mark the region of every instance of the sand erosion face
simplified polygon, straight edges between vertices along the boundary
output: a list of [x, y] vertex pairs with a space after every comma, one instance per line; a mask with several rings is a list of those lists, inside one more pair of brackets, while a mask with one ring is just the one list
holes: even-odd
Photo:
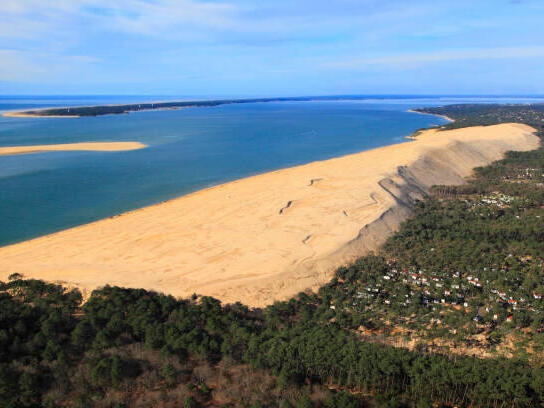
[[17, 271], [25, 276], [76, 285], [87, 291], [106, 284], [151, 289], [179, 296], [188, 296], [195, 292], [216, 297], [226, 302], [241, 301], [249, 305], [262, 306], [293, 295], [307, 288], [315, 288], [329, 280], [336, 267], [378, 247], [411, 212], [413, 201], [418, 198], [433, 184], [460, 184], [473, 168], [501, 158], [507, 150], [531, 150], [538, 147], [539, 140], [528, 126], [515, 123], [438, 132], [434, 130], [426, 131], [414, 141], [256, 176], [208, 189], [178, 199], [44, 237], [0, 249], [1, 268], [0, 280]]

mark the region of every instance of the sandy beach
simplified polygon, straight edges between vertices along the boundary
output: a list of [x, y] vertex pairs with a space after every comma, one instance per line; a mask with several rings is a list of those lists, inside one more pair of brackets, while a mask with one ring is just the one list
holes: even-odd
[[407, 112], [419, 114], [436, 116], [441, 117], [451, 122], [454, 122], [454, 119], [451, 118], [446, 115], [435, 114], [423, 112], [416, 111], [418, 110], [408, 109]]
[[0, 155], [13, 155], [45, 152], [56, 151], [106, 151], [110, 152], [117, 151], [135, 150], [147, 147], [146, 145], [138, 142], [85, 142], [81, 143], [62, 144], [44, 145], [22, 146], [0, 147]]
[[[25, 118], [34, 118], [38, 117], [49, 118], [77, 118], [80, 116], [74, 115], [65, 115], [61, 116], [49, 115], [46, 116], [42, 115], [26, 113], [26, 111], [16, 111], [14, 112], [7, 112], [2, 114], [2, 116], [8, 117]], [[45, 109], [40, 109], [43, 110]]]
[[241, 301], [251, 306], [263, 306], [279, 299], [285, 299], [307, 288], [316, 288], [328, 281], [337, 267], [377, 248], [411, 214], [413, 202], [434, 184], [461, 184], [474, 168], [501, 158], [507, 150], [531, 150], [538, 147], [539, 141], [531, 127], [518, 123], [443, 131], [427, 130], [412, 141], [251, 177], [204, 190], [163, 203], [25, 242], [0, 248], [1, 280], [16, 272], [28, 278], [38, 278], [80, 287], [85, 292], [107, 284], [156, 290], [178, 296], [186, 296], [196, 293], [217, 297], [225, 302]]

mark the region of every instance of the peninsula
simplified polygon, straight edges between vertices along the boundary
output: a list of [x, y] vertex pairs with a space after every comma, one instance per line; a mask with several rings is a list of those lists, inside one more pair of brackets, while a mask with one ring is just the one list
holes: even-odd
[[[169, 109], [175, 109], [195, 107], [211, 107], [230, 104], [264, 103], [273, 102], [296, 102], [319, 101], [350, 100], [364, 100], [370, 98], [367, 96], [340, 96], [287, 97], [265, 98], [235, 99], [220, 99], [212, 100], [180, 101], [152, 102], [142, 103], [105, 105], [50, 108], [22, 111], [6, 112], [3, 116], [14, 117], [78, 117], [97, 116], [115, 114], [124, 114], [132, 112]], [[379, 99], [373, 95], [372, 99]], [[382, 98], [387, 99], [384, 95]]]
[[329, 280], [337, 267], [379, 247], [412, 212], [414, 202], [434, 184], [462, 184], [474, 167], [488, 164], [512, 150], [525, 151], [537, 148], [540, 142], [531, 126], [508, 123], [491, 126], [479, 126], [444, 131], [437, 129], [424, 131], [413, 141], [255, 176], [211, 188], [160, 204], [0, 249], [3, 268], [0, 274], [0, 280], [5, 280], [12, 273], [78, 287], [87, 292], [107, 284], [155, 290], [178, 296], [186, 296], [196, 293], [213, 296], [227, 302], [241, 301], [251, 306], [265, 306], [279, 299], [285, 299], [307, 288], [317, 288]]

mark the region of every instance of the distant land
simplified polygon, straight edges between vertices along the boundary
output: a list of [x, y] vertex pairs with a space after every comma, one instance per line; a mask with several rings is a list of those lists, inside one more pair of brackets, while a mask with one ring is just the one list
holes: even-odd
[[68, 107], [40, 109], [5, 113], [4, 116], [21, 117], [74, 117], [97, 116], [113, 114], [122, 114], [140, 111], [166, 109], [175, 109], [193, 107], [211, 107], [229, 104], [264, 103], [271, 102], [292, 102], [344, 100], [349, 100], [368, 99], [368, 96], [316, 96], [312, 97], [286, 97], [266, 98], [232, 99], [198, 100], [188, 101], [150, 102], [143, 103], [121, 104], [89, 106]]
[[[254, 98], [242, 98], [203, 100], [169, 101], [122, 104], [95, 105], [93, 106], [77, 106], [37, 109], [4, 113], [4, 116], [19, 117], [79, 117], [98, 116], [114, 114], [124, 114], [132, 112], [166, 109], [176, 109], [194, 107], [211, 107], [230, 104], [264, 103], [273, 102], [296, 102], [319, 101], [359, 100], [374, 99], [390, 99], [396, 97], [388, 96], [348, 95], [336, 95], [334, 96], [312, 96], [290, 97]], [[503, 106], [515, 106], [510, 104], [506, 104]], [[421, 113], [431, 113], [420, 110]], [[529, 105], [539, 105], [537, 104], [526, 104]]]

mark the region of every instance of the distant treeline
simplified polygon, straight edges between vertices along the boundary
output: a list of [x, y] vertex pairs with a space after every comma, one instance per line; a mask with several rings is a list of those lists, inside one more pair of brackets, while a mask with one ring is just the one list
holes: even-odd
[[39, 116], [97, 116], [111, 114], [121, 114], [138, 111], [162, 109], [173, 109], [191, 107], [212, 107], [221, 105], [232, 104], [262, 103], [271, 102], [281, 102], [343, 100], [362, 100], [370, 98], [374, 99], [378, 99], [377, 97], [361, 96], [316, 96], [314, 97], [288, 97], [266, 98], [234, 99], [205, 100], [195, 101], [175, 101], [151, 103], [153, 102], [116, 105], [85, 106], [77, 107], [69, 107], [33, 110], [23, 112], [21, 113]]
[[25, 111], [20, 113], [41, 116], [97, 116], [111, 114], [121, 114], [145, 110], [168, 109], [175, 109], [189, 107], [211, 107], [229, 104], [264, 103], [269, 102], [288, 102], [321, 101], [354, 100], [359, 100], [402, 99], [408, 97], [416, 99], [421, 98], [425, 98], [425, 96], [402, 96], [366, 95], [362, 96], [356, 95], [335, 95], [333, 96], [312, 96], [290, 97], [260, 98], [241, 98], [209, 100], [153, 102], [112, 105], [84, 106], [69, 107], [42, 109]]
[[526, 123], [541, 130], [544, 125], [543, 117], [544, 113], [544, 103], [538, 103], [536, 104], [463, 104], [449, 105], [437, 107], [430, 107], [414, 109], [416, 112], [440, 115], [444, 115], [454, 120], [454, 121], [440, 127], [446, 129], [453, 129], [474, 126], [485, 126], [503, 123]]

